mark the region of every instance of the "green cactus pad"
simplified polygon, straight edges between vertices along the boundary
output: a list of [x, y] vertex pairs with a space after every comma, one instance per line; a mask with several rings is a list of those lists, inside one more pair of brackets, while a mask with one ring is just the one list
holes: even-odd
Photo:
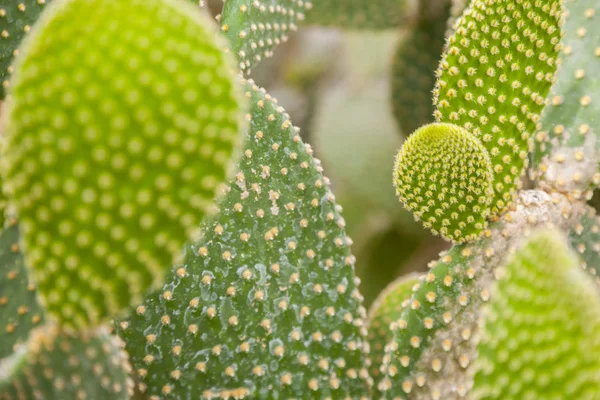
[[557, 81], [549, 94], [550, 104], [545, 107], [541, 122], [541, 128], [535, 136], [535, 151], [533, 155], [534, 172], [532, 177], [560, 191], [567, 192], [577, 198], [591, 198], [593, 188], [600, 185], [600, 144], [597, 118], [600, 113], [600, 103], [597, 99], [597, 95], [600, 90], [600, 81], [598, 77], [600, 73], [600, 4], [595, 0], [565, 0], [565, 8], [568, 12], [563, 40], [562, 63], [557, 76]]
[[9, 79], [13, 69], [11, 65], [15, 56], [19, 52], [18, 47], [25, 35], [30, 31], [32, 26], [44, 9], [46, 4], [53, 0], [9, 0], [3, 1], [0, 5], [0, 99], [4, 99], [9, 85]]
[[525, 235], [533, 229], [552, 224], [566, 233], [580, 220], [585, 211], [584, 204], [572, 204], [569, 199], [557, 193], [551, 195], [541, 191], [523, 191], [519, 196], [509, 211], [485, 230], [482, 239], [472, 244], [456, 246], [441, 255], [440, 259], [430, 264], [430, 269], [414, 292], [400, 317], [394, 325], [394, 340], [387, 345], [381, 370], [386, 376], [379, 382], [378, 389], [385, 393], [385, 398], [421, 398], [439, 400], [463, 398], [468, 395], [472, 381], [467, 368], [476, 357], [476, 343], [473, 339], [477, 331], [477, 318], [483, 305], [490, 300], [495, 268], [505, 263], [507, 255], [519, 247]]
[[240, 93], [228, 57], [222, 54], [211, 21], [192, 5], [176, 0], [67, 0], [51, 4], [25, 42], [13, 79], [12, 100], [8, 109], [3, 165], [6, 179], [4, 190], [19, 213], [27, 265], [31, 267], [44, 305], [66, 325], [79, 326], [94, 324], [134, 302], [139, 302], [148, 287], [163, 277], [163, 267], [170, 265], [211, 204], [218, 185], [225, 179], [233, 151], [241, 141]]
[[366, 353], [368, 349], [364, 319], [366, 315], [357, 286], [350, 247], [351, 239], [345, 235], [344, 221], [318, 161], [312, 158], [311, 146], [303, 144], [289, 117], [272, 97], [249, 81], [245, 86], [252, 107], [246, 148], [235, 179], [230, 185], [214, 220], [204, 226], [205, 239], [188, 247], [186, 264], [175, 267], [163, 290], [152, 295], [126, 319], [117, 324], [120, 336], [125, 340], [136, 373], [146, 394], [155, 398], [217, 398], [368, 398], [370, 382]]
[[16, 219], [10, 219], [7, 226], [0, 234], [0, 355], [0, 359], [7, 357], [15, 350], [15, 346], [26, 341], [31, 330], [43, 321], [43, 312], [36, 299], [35, 286], [29, 281], [18, 243], [19, 230]]
[[393, 332], [390, 328], [390, 324], [399, 319], [403, 310], [411, 296], [413, 288], [419, 281], [419, 274], [414, 273], [398, 279], [387, 286], [379, 295], [373, 303], [368, 313], [368, 325], [370, 348], [370, 358], [372, 363], [370, 371], [371, 377], [377, 379], [380, 374], [379, 368], [385, 354], [385, 345], [393, 339]]
[[574, 226], [569, 234], [569, 241], [571, 246], [579, 256], [580, 264], [583, 269], [589, 273], [600, 286], [600, 217], [596, 215], [596, 211], [592, 207], [587, 207], [586, 212], [582, 217], [578, 223]]
[[464, 129], [452, 124], [434, 123], [420, 128], [406, 140], [397, 157], [394, 172], [394, 181], [398, 195], [405, 208], [412, 212], [417, 220], [421, 220], [424, 226], [428, 228], [435, 234], [457, 243], [474, 240], [486, 228], [492, 190], [493, 173], [488, 152], [477, 138]]
[[562, 12], [561, 0], [473, 0], [458, 22], [455, 33], [450, 38], [437, 73], [438, 79], [434, 93], [435, 114], [437, 122], [450, 122], [464, 127], [480, 139], [489, 152], [495, 174], [494, 183], [495, 196], [492, 203], [493, 214], [504, 211], [514, 199], [521, 184], [520, 177], [527, 164], [528, 139], [533, 136], [545, 98], [554, 80], [560, 46], [561, 30], [559, 24]]
[[350, 29], [377, 30], [388, 29], [405, 25], [416, 18], [417, 11], [416, 2], [407, 0], [312, 0], [312, 9], [307, 19], [308, 24], [323, 26], [330, 26]]
[[265, 57], [271, 57], [276, 46], [288, 40], [288, 35], [297, 29], [297, 24], [304, 20], [305, 14], [311, 7], [311, 1], [295, 0], [227, 0], [224, 5], [222, 14], [219, 18], [222, 32], [230, 39], [231, 49], [238, 57], [240, 68], [247, 73]]
[[[127, 354], [123, 349], [123, 342], [116, 337], [108, 334], [106, 329], [98, 329], [92, 333], [82, 335], [78, 337], [72, 337], [60, 332], [56, 326], [46, 325], [33, 331], [27, 344], [19, 350], [24, 354], [18, 354], [14, 361], [15, 365], [7, 366], [0, 374], [0, 400], [41, 399], [104, 399], [127, 400], [133, 392], [133, 382], [129, 377], [131, 369], [127, 359]], [[8, 376], [2, 375], [8, 372]]]
[[431, 100], [431, 93], [435, 85], [435, 71], [438, 66], [445, 40], [446, 22], [450, 13], [446, 12], [434, 19], [426, 19], [418, 24], [406, 37], [401, 40], [395, 55], [392, 67], [392, 102], [394, 114], [403, 133], [407, 134], [428, 123], [433, 122], [433, 108]]
[[536, 233], [520, 248], [503, 269], [492, 300], [483, 310], [477, 361], [473, 363], [474, 383], [470, 398], [475, 400], [538, 399], [597, 399], [600, 395], [600, 316], [600, 293], [587, 274], [580, 270], [575, 255], [570, 251], [564, 237], [554, 229]]

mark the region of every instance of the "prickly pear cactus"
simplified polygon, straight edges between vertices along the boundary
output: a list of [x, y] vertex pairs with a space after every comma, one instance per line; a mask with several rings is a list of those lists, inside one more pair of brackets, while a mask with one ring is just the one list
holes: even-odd
[[163, 277], [163, 268], [171, 263], [210, 206], [218, 185], [226, 176], [232, 154], [241, 140], [239, 115], [242, 103], [228, 57], [222, 53], [213, 23], [194, 6], [177, 0], [64, 0], [51, 4], [24, 43], [12, 84], [12, 99], [7, 110], [6, 139], [3, 155], [4, 190], [18, 211], [27, 263], [31, 268], [45, 307], [65, 325], [76, 327], [94, 324], [126, 307], [132, 301], [139, 302], [148, 287]]
[[494, 197], [491, 210], [494, 214], [504, 211], [513, 200], [521, 184], [520, 177], [527, 163], [528, 139], [533, 136], [545, 98], [554, 80], [560, 46], [561, 30], [561, 0], [542, 1], [536, 0], [473, 0], [458, 22], [455, 33], [450, 38], [437, 73], [438, 80], [434, 92], [435, 115], [438, 122], [450, 122], [462, 126], [481, 140], [490, 154], [494, 172]]
[[379, 30], [391, 28], [404, 25], [416, 18], [418, 12], [417, 2], [406, 0], [330, 0], [326, 1], [312, 0], [312, 12], [306, 23], [323, 26], [333, 26], [342, 28], [357, 29]]
[[0, 374], [0, 400], [35, 399], [104, 399], [127, 400], [133, 392], [133, 382], [129, 376], [130, 368], [121, 340], [108, 334], [104, 328], [98, 328], [75, 338], [59, 331], [57, 327], [52, 325], [45, 325], [33, 331], [28, 342], [14, 354], [13, 365], [5, 365]]
[[600, 335], [600, 292], [585, 273], [579, 269], [577, 258], [568, 247], [565, 237], [554, 229], [537, 233], [522, 246], [498, 272], [501, 276], [492, 299], [482, 312], [477, 362], [473, 364], [474, 384], [470, 398], [495, 400], [506, 399], [597, 399], [600, 395]]
[[0, 234], [0, 360], [12, 354], [16, 346], [26, 341], [31, 330], [43, 321], [43, 312], [37, 301], [35, 284], [31, 283], [26, 271], [23, 257], [18, 242], [19, 229], [16, 219], [10, 218], [8, 224]]
[[7, 0], [0, 3], [0, 99], [4, 99], [9, 85], [9, 79], [13, 70], [12, 63], [14, 58], [19, 52], [18, 47], [24, 36], [30, 31], [32, 26], [46, 6], [46, 4], [53, 0]]
[[303, 144], [289, 117], [271, 96], [250, 81], [243, 86], [251, 103], [250, 126], [247, 132], [247, 145], [235, 179], [229, 186], [215, 219], [204, 225], [204, 239], [188, 247], [185, 263], [174, 268], [164, 287], [136, 308], [131, 317], [118, 323], [119, 334], [124, 339], [142, 390], [153, 399], [171, 396], [182, 398], [218, 397], [227, 398], [368, 398], [370, 381], [366, 353], [368, 346], [364, 324], [365, 312], [353, 273], [354, 260], [349, 248], [351, 241], [344, 231], [344, 222], [318, 161], [312, 158], [311, 146]]
[[219, 18], [222, 32], [230, 39], [231, 49], [237, 56], [239, 60], [239, 65], [242, 70], [247, 72], [265, 57], [271, 57], [276, 46], [288, 40], [288, 35], [297, 29], [299, 23], [304, 21], [306, 12], [311, 9], [313, 3], [308, 0], [229, 0], [224, 3], [223, 11]]
[[406, 140], [396, 159], [394, 174], [394, 181], [397, 193], [405, 208], [414, 213], [415, 219], [422, 220], [424, 226], [445, 239], [460, 243], [475, 240], [487, 226], [486, 218], [490, 215], [490, 199], [493, 192], [492, 185], [494, 176], [488, 152], [479, 140], [465, 129], [453, 124], [435, 123], [420, 128]]
[[563, 40], [562, 62], [556, 82], [549, 96], [550, 104], [544, 111], [541, 122], [541, 127], [535, 136], [535, 151], [533, 155], [534, 170], [532, 175], [540, 184], [562, 192], [567, 192], [576, 198], [591, 198], [592, 190], [600, 184], [600, 174], [598, 165], [600, 161], [600, 146], [599, 133], [595, 125], [595, 120], [600, 112], [600, 102], [593, 100], [600, 89], [600, 82], [597, 78], [600, 68], [600, 11], [596, 0], [566, 0], [565, 5], [569, 11], [564, 29], [566, 34]]
[[591, 275], [600, 286], [600, 217], [596, 216], [596, 211], [590, 207], [586, 207], [586, 212], [573, 228], [569, 235], [569, 240], [571, 247], [578, 253], [581, 267]]

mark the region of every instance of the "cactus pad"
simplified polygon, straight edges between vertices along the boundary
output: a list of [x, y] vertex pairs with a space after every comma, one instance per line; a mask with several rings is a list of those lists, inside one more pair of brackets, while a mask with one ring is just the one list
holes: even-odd
[[345, 234], [344, 221], [319, 164], [311, 155], [311, 147], [302, 143], [298, 131], [291, 123], [288, 116], [272, 97], [249, 81], [245, 86], [251, 106], [247, 145], [235, 180], [231, 182], [216, 218], [204, 226], [205, 239], [188, 247], [186, 264], [175, 266], [162, 291], [153, 294], [126, 319], [117, 324], [120, 336], [124, 339], [142, 389], [152, 398], [164, 398], [169, 395], [179, 398], [345, 398], [368, 398], [370, 382], [366, 353], [368, 346], [364, 321], [366, 313], [362, 306], [349, 245], [352, 241]]
[[563, 192], [568, 192], [576, 198], [590, 198], [594, 187], [600, 186], [600, 133], [596, 120], [600, 112], [600, 101], [597, 100], [600, 84], [598, 77], [600, 73], [600, 6], [596, 0], [565, 0], [565, 7], [568, 11], [563, 42], [562, 63], [557, 76], [557, 80], [549, 96], [549, 105], [545, 107], [541, 122], [541, 128], [535, 136], [534, 168], [535, 172], [533, 177], [554, 189]]
[[569, 235], [569, 241], [571, 246], [579, 256], [580, 263], [581, 267], [591, 275], [600, 287], [600, 217], [596, 215], [596, 211], [590, 207], [586, 207], [586, 211], [578, 223], [574, 225]]
[[10, 219], [7, 226], [0, 234], [0, 359], [7, 357], [15, 350], [15, 346], [26, 341], [31, 330], [43, 321], [43, 312], [36, 299], [35, 287], [29, 280], [22, 255], [18, 243], [19, 231], [16, 219]]
[[405, 207], [414, 214], [415, 218], [422, 221], [424, 226], [445, 239], [460, 243], [473, 240], [487, 227], [486, 218], [489, 214], [490, 196], [494, 174], [492, 170], [488, 152], [477, 138], [464, 129], [452, 124], [435, 123], [420, 128], [406, 140], [397, 157], [394, 173], [394, 180], [398, 196]]
[[116, 337], [108, 334], [105, 329], [97, 329], [93, 332], [87, 333], [77, 337], [72, 337], [60, 332], [56, 326], [45, 325], [33, 331], [27, 344], [19, 350], [22, 354], [17, 354], [15, 364], [0, 372], [0, 400], [39, 399], [104, 399], [127, 400], [133, 392], [133, 381], [128, 377], [131, 369], [127, 359], [127, 353], [123, 351], [123, 342]]
[[523, 245], [504, 267], [493, 298], [483, 311], [477, 362], [473, 364], [474, 382], [471, 398], [476, 400], [525, 399], [597, 399], [600, 395], [600, 334], [600, 293], [587, 274], [580, 270], [575, 256], [568, 247], [565, 238], [554, 229], [537, 233]]
[[314, 25], [339, 27], [341, 28], [358, 29], [379, 30], [392, 28], [404, 25], [416, 17], [417, 11], [416, 2], [408, 0], [312, 0], [312, 10], [307, 19], [307, 23]]
[[6, 179], [4, 190], [19, 212], [25, 254], [45, 307], [66, 325], [81, 326], [95, 323], [129, 305], [132, 300], [139, 302], [149, 285], [163, 277], [163, 267], [170, 265], [211, 204], [218, 185], [225, 178], [233, 151], [240, 142], [240, 96], [229, 58], [222, 54], [211, 21], [192, 5], [176, 0], [67, 0], [51, 4], [23, 44], [22, 57], [17, 61], [8, 111], [3, 166]]
[[458, 21], [455, 33], [450, 38], [437, 73], [438, 79], [434, 93], [435, 112], [437, 121], [454, 123], [464, 127], [480, 139], [489, 152], [495, 174], [494, 183], [495, 196], [492, 203], [492, 213], [502, 212], [513, 201], [520, 186], [520, 177], [527, 163], [528, 139], [533, 136], [545, 98], [554, 80], [560, 46], [561, 31], [560, 22], [562, 13], [561, 0], [474, 0]]
[[13, 69], [12, 64], [14, 57], [19, 52], [18, 47], [25, 35], [30, 31], [32, 26], [44, 9], [46, 4], [53, 0], [12, 0], [10, 1], [3, 1], [0, 5], [0, 99], [4, 99], [7, 90], [9, 86], [9, 79]]

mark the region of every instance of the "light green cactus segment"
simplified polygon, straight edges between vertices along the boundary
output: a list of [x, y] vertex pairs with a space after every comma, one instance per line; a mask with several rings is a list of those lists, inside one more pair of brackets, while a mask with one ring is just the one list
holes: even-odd
[[534, 178], [539, 180], [562, 192], [568, 192], [577, 197], [591, 198], [593, 188], [600, 184], [599, 164], [600, 160], [600, 144], [598, 127], [596, 119], [600, 112], [600, 102], [593, 98], [600, 90], [600, 81], [596, 78], [600, 72], [600, 4], [594, 0], [565, 0], [565, 8], [568, 12], [565, 27], [565, 37], [563, 38], [562, 63], [549, 96], [550, 102], [544, 109], [541, 121], [541, 127], [535, 136], [535, 150], [533, 154]]
[[339, 28], [369, 30], [380, 30], [393, 28], [405, 25], [415, 19], [417, 12], [416, 2], [409, 0], [330, 0], [326, 1], [318, 0], [312, 0], [312, 9], [307, 19], [307, 23], [313, 25], [338, 27]]
[[51, 4], [25, 42], [13, 81], [12, 100], [8, 109], [6, 132], [7, 140], [3, 155], [4, 191], [15, 205], [19, 214], [26, 257], [45, 307], [65, 325], [80, 326], [97, 323], [134, 302], [138, 303], [149, 286], [164, 276], [163, 267], [170, 265], [213, 201], [218, 186], [225, 178], [233, 152], [241, 142], [241, 96], [229, 57], [223, 54], [210, 20], [194, 6], [177, 0], [65, 0]]
[[406, 209], [412, 212], [417, 220], [421, 220], [424, 226], [445, 239], [459, 243], [475, 240], [487, 226], [486, 218], [490, 212], [490, 201], [494, 175], [487, 150], [477, 138], [464, 129], [452, 124], [434, 123], [420, 128], [407, 139], [398, 154], [394, 170], [394, 181], [397, 194]]
[[445, 41], [446, 21], [449, 16], [449, 8], [445, 7], [446, 12], [442, 12], [437, 18], [423, 20], [404, 38], [400, 42], [395, 54], [392, 69], [392, 103], [395, 116], [399, 124], [402, 133], [409, 134], [425, 124], [433, 122], [433, 107], [431, 101], [431, 93], [435, 85], [435, 70], [437, 69]]
[[43, 321], [43, 312], [36, 298], [35, 287], [29, 280], [24, 264], [24, 260], [18, 244], [19, 231], [16, 219], [10, 219], [8, 224], [0, 234], [0, 355], [0, 359], [7, 357], [15, 350], [15, 346], [26, 341], [31, 330]]
[[504, 267], [493, 298], [484, 310], [482, 316], [483, 321], [478, 347], [479, 355], [477, 362], [473, 364], [474, 382], [471, 399], [595, 399], [600, 397], [600, 334], [600, 293], [589, 277], [579, 268], [576, 256], [570, 250], [564, 237], [554, 229], [537, 233], [523, 245]]
[[554, 80], [560, 46], [561, 30], [560, 26], [562, 0], [473, 0], [459, 20], [455, 33], [450, 38], [437, 73], [438, 78], [434, 92], [435, 115], [438, 122], [450, 122], [462, 126], [480, 139], [489, 152], [495, 173], [494, 184], [495, 196], [492, 203], [493, 214], [503, 212], [514, 199], [521, 184], [521, 174], [527, 165], [528, 141], [533, 135], [547, 94]]
[[596, 215], [596, 211], [592, 207], [587, 207], [586, 212], [579, 221], [572, 229], [569, 233], [569, 242], [571, 246], [579, 256], [580, 264], [583, 269], [589, 273], [600, 287], [600, 217]]
[[370, 371], [371, 377], [377, 380], [380, 375], [379, 369], [382, 363], [385, 352], [385, 345], [393, 339], [393, 332], [390, 328], [390, 324], [399, 319], [407, 301], [409, 301], [412, 294], [413, 287], [419, 282], [419, 274], [414, 273], [398, 279], [387, 286], [379, 295], [373, 303], [368, 313], [368, 323], [367, 327], [369, 332], [370, 352], [371, 366]]
[[26, 34], [30, 31], [32, 26], [38, 18], [40, 14], [45, 8], [46, 4], [53, 0], [11, 0], [9, 1], [3, 1], [0, 5], [0, 99], [4, 99], [8, 88], [10, 76], [13, 70], [12, 64], [14, 58], [19, 52], [19, 45]]
[[237, 55], [240, 68], [247, 73], [265, 57], [271, 57], [275, 48], [280, 44], [286, 42], [290, 33], [297, 30], [297, 24], [304, 20], [305, 14], [311, 7], [311, 2], [302, 0], [227, 0], [224, 4], [222, 14], [219, 18], [222, 32], [227, 36], [230, 41], [232, 51]]
[[[29, 340], [21, 349], [15, 360], [15, 364], [0, 372], [0, 400], [40, 399], [104, 399], [127, 400], [133, 392], [133, 382], [129, 376], [131, 370], [127, 354], [123, 349], [123, 342], [115, 336], [108, 334], [106, 329], [98, 329], [91, 333], [82, 334], [76, 337], [61, 333], [55, 325], [45, 325], [33, 331]], [[6, 372], [9, 376], [1, 376]]]
[[183, 398], [369, 398], [368, 346], [364, 321], [366, 314], [354, 275], [354, 260], [350, 250], [351, 239], [345, 235], [344, 222], [319, 162], [311, 157], [311, 147], [303, 142], [288, 116], [272, 97], [249, 81], [244, 86], [252, 107], [246, 148], [235, 180], [231, 182], [216, 218], [203, 226], [204, 240], [188, 247], [185, 265], [175, 266], [162, 291], [153, 294], [126, 319], [117, 324], [119, 334], [124, 340], [141, 387], [148, 396]]

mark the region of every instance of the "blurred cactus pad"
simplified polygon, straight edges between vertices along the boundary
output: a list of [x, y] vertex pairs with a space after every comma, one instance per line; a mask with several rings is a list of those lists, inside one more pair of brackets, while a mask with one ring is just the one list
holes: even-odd
[[597, 113], [600, 94], [600, 2], [589, 0], [0, 0], [0, 400], [182, 400], [186, 399], [461, 400], [600, 400], [600, 223], [594, 193], [600, 193], [600, 150]]

